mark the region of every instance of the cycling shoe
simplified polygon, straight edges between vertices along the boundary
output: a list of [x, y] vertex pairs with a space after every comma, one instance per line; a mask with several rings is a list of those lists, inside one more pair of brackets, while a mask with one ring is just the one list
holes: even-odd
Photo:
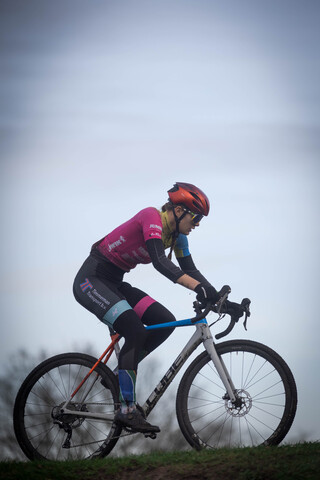
[[131, 412], [127, 413], [122, 413], [120, 409], [115, 416], [115, 423], [121, 426], [131, 430], [133, 432], [139, 432], [143, 433], [150, 432], [156, 433], [160, 432], [160, 428], [158, 426], [152, 425], [145, 420], [139, 410], [137, 408]]

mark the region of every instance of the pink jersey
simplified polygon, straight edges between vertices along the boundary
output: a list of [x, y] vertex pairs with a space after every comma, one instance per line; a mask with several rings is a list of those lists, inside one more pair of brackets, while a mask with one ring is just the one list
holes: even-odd
[[139, 263], [145, 264], [152, 263], [146, 247], [146, 241], [153, 238], [162, 239], [162, 223], [160, 213], [156, 208], [149, 207], [142, 210], [129, 220], [115, 229], [110, 233], [98, 244], [97, 249], [113, 263], [123, 270], [127, 272], [134, 268]]

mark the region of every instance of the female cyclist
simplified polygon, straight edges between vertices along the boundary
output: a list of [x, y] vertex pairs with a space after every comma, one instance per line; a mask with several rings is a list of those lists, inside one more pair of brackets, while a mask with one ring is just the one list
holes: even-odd
[[[94, 314], [104, 323], [123, 337], [125, 341], [119, 356], [119, 364], [120, 408], [115, 417], [116, 422], [134, 431], [145, 432], [159, 432], [160, 428], [147, 422], [136, 405], [136, 379], [138, 363], [147, 355], [165, 341], [174, 330], [169, 328], [155, 331], [147, 331], [144, 326], [165, 322], [176, 321], [172, 313], [146, 293], [123, 281], [124, 275], [138, 264], [147, 264], [151, 262], [156, 269], [170, 280], [196, 292], [198, 300], [204, 303], [209, 300], [215, 303], [219, 300], [219, 295], [215, 289], [196, 268], [189, 251], [187, 237], [204, 216], [208, 216], [210, 205], [207, 196], [198, 188], [191, 184], [178, 182], [168, 192], [168, 201], [160, 211], [152, 207], [145, 208], [93, 245], [90, 254], [80, 269], [74, 281], [74, 294], [77, 301]], [[179, 267], [170, 260], [173, 250], [177, 259]], [[170, 252], [167, 257], [164, 251], [170, 247]]]

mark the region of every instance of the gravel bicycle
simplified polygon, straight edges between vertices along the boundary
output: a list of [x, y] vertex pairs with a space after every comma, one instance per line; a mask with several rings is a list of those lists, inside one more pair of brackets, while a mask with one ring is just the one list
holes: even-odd
[[[294, 377], [284, 360], [272, 349], [260, 343], [248, 340], [231, 340], [216, 344], [209, 328], [225, 317], [224, 306], [231, 288], [226, 286], [220, 291], [221, 299], [215, 307], [209, 305], [203, 310], [197, 301], [193, 303], [197, 315], [193, 318], [146, 327], [150, 329], [195, 326], [195, 331], [181, 352], [140, 409], [147, 418], [192, 353], [202, 343], [205, 350], [194, 359], [183, 375], [179, 384], [176, 399], [176, 410], [179, 427], [188, 443], [195, 449], [265, 445], [278, 445], [288, 433], [294, 419], [297, 405], [297, 392]], [[84, 353], [70, 353], [57, 355], [44, 361], [29, 374], [21, 386], [14, 405], [14, 429], [20, 447], [29, 459], [65, 460], [103, 457], [109, 454], [121, 436], [131, 434], [130, 430], [121, 427], [114, 422], [114, 416], [119, 406], [119, 388], [116, 373], [106, 365], [112, 354], [118, 355], [120, 337], [113, 332], [111, 343], [98, 360]], [[215, 335], [217, 340], [230, 333], [238, 320], [230, 311], [231, 319], [227, 330]], [[245, 329], [250, 310], [250, 300], [244, 299], [241, 304], [245, 314], [244, 321]], [[218, 315], [218, 319], [209, 326], [206, 317], [212, 308]], [[144, 434], [154, 439], [156, 434]]]

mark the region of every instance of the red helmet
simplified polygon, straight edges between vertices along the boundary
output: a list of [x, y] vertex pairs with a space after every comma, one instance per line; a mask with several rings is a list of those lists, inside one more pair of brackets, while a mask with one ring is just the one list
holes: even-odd
[[208, 215], [210, 207], [209, 199], [201, 190], [192, 184], [186, 183], [177, 182], [168, 192], [169, 196], [169, 201], [174, 205], [182, 205], [192, 212], [206, 216]]

